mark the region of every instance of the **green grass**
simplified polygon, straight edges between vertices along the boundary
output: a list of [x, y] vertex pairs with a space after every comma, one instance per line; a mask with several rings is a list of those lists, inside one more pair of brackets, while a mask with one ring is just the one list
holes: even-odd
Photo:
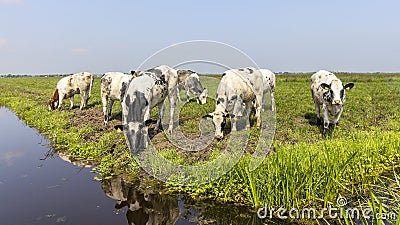
[[[371, 188], [378, 185], [383, 176], [391, 171], [399, 172], [400, 151], [400, 76], [392, 74], [338, 74], [344, 83], [355, 82], [355, 87], [347, 93], [347, 101], [339, 126], [324, 139], [319, 126], [315, 125], [316, 115], [309, 88], [309, 74], [290, 74], [277, 76], [276, 97], [276, 132], [272, 152], [255, 171], [250, 171], [248, 167], [251, 155], [246, 153], [234, 168], [217, 180], [200, 186], [182, 187], [170, 184], [167, 189], [172, 192], [183, 192], [194, 198], [209, 199], [219, 202], [227, 202], [254, 207], [265, 206], [279, 208], [324, 207], [329, 204], [335, 204], [337, 196], [344, 196], [350, 199], [359, 199], [370, 196]], [[29, 125], [34, 127], [47, 136], [57, 148], [67, 151], [72, 158], [94, 160], [103, 177], [121, 173], [136, 177], [137, 165], [129, 153], [122, 133], [112, 129], [104, 131], [101, 125], [89, 122], [83, 126], [75, 126], [72, 121], [80, 114], [79, 109], [48, 112], [46, 102], [51, 95], [59, 78], [1, 78], [0, 83], [0, 104], [11, 108]], [[152, 139], [162, 156], [181, 165], [201, 165], [223, 155], [229, 136], [221, 142], [213, 142], [206, 151], [198, 153], [190, 153], [182, 151], [168, 143], [164, 134], [159, 133]], [[194, 137], [199, 134], [198, 122], [202, 115], [213, 111], [215, 102], [209, 97], [207, 105], [199, 105], [194, 101], [185, 105], [180, 113], [180, 127], [187, 137]], [[100, 80], [96, 78], [91, 98], [89, 104], [92, 110], [101, 110], [100, 91]], [[201, 78], [204, 86], [209, 89], [209, 95], [214, 98], [219, 76]], [[250, 134], [250, 140], [246, 152], [252, 152], [255, 146], [259, 129], [252, 127]], [[121, 108], [119, 103], [114, 103], [113, 116], [119, 117]], [[157, 111], [152, 110], [152, 118], [156, 119]], [[80, 99], [76, 97], [75, 101], [77, 106]], [[193, 177], [197, 176], [196, 171], [192, 171]], [[63, 106], [70, 106], [66, 100]], [[120, 121], [112, 120], [114, 125]]]

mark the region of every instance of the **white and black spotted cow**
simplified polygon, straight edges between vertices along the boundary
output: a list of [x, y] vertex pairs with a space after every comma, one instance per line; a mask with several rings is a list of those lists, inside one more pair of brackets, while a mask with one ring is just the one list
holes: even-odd
[[236, 124], [237, 118], [243, 116], [245, 109], [246, 111], [246, 128], [250, 127], [249, 118], [253, 101], [256, 109], [257, 126], [261, 126], [261, 114], [263, 94], [264, 90], [262, 74], [260, 71], [254, 68], [242, 68], [240, 69], [234, 69], [226, 71], [222, 76], [220, 83], [217, 90], [217, 98], [215, 111], [204, 116], [204, 117], [211, 117], [215, 128], [215, 138], [219, 140], [224, 136], [223, 132], [227, 117], [231, 117], [232, 125], [231, 131], [237, 131]]
[[178, 76], [185, 76], [187, 77], [184, 81], [179, 84], [177, 88], [178, 88], [177, 92], [178, 96], [178, 100], [181, 101], [180, 96], [179, 94], [180, 90], [185, 90], [186, 94], [186, 101], [189, 102], [190, 100], [190, 93], [194, 94], [196, 97], [198, 105], [199, 104], [206, 104], [208, 93], [207, 89], [202, 87], [198, 74], [190, 70], [177, 70]]
[[334, 117], [333, 124], [337, 124], [343, 111], [344, 103], [345, 105], [346, 97], [345, 90], [353, 88], [355, 84], [350, 83], [343, 85], [340, 79], [336, 77], [333, 73], [323, 70], [321, 70], [311, 76], [310, 85], [313, 100], [314, 100], [317, 117], [318, 121], [320, 121], [320, 107], [322, 104], [322, 109], [324, 125], [324, 136], [326, 130], [329, 126], [329, 119], [328, 112]]
[[103, 108], [104, 120], [104, 124], [107, 125], [109, 120], [111, 119], [111, 115], [113, 103], [117, 100], [120, 101], [122, 100], [126, 89], [131, 79], [136, 75], [135, 72], [131, 72], [132, 75], [125, 74], [120, 72], [108, 72], [103, 75], [101, 79], [101, 97]]
[[266, 99], [266, 95], [268, 91], [271, 97], [271, 106], [272, 106], [271, 110], [274, 111], [275, 111], [275, 98], [274, 100], [275, 90], [276, 78], [275, 74], [271, 71], [267, 69], [260, 69], [259, 71], [261, 72], [263, 76], [264, 94], [263, 100], [262, 103], [264, 106]]
[[168, 131], [172, 133], [173, 125], [173, 119], [177, 98], [176, 92], [178, 83], [187, 78], [183, 76], [179, 77], [176, 70], [165, 65], [164, 65], [143, 72], [137, 77], [131, 80], [126, 91], [122, 105], [123, 121], [125, 133], [129, 141], [131, 151], [136, 152], [145, 149], [148, 145], [148, 133], [147, 122], [150, 118], [150, 112], [153, 107], [158, 106], [158, 118], [156, 126], [156, 130], [160, 126], [163, 115], [164, 107], [164, 99], [168, 96], [170, 108], [170, 118]]
[[81, 110], [86, 107], [90, 96], [93, 84], [94, 77], [92, 73], [86, 72], [81, 72], [63, 78], [58, 81], [55, 91], [52, 98], [51, 97], [48, 103], [49, 105], [49, 110], [60, 109], [62, 105], [63, 100], [70, 97], [70, 108], [73, 109], [74, 97], [75, 94], [80, 94], [81, 100], [80, 108]]

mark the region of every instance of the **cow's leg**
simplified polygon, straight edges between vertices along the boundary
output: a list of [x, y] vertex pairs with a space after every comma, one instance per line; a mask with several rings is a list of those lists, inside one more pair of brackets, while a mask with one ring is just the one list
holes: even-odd
[[317, 124], [320, 124], [321, 123], [320, 112], [320, 106], [314, 98], [314, 100], [315, 108], [317, 116]]
[[176, 105], [176, 100], [177, 100], [175, 96], [177, 96], [173, 93], [170, 93], [168, 97], [169, 101], [170, 109], [170, 118], [168, 130], [169, 133], [172, 133], [174, 122], [174, 113]]
[[60, 109], [62, 105], [63, 99], [64, 96], [60, 94], [59, 93], [58, 105], [57, 109]]
[[80, 109], [81, 110], [85, 107], [85, 103], [86, 95], [84, 91], [80, 91], [80, 96], [81, 100]]
[[276, 110], [275, 106], [274, 91], [271, 91], [271, 110], [274, 111]]
[[261, 126], [261, 118], [262, 104], [261, 106], [262, 100], [263, 95], [262, 97], [262, 95], [258, 95], [258, 97], [256, 94], [256, 112], [255, 114], [257, 122], [256, 120], [256, 126], [259, 127]]
[[[145, 127], [143, 127], [142, 132], [145, 144], [145, 148], [147, 149], [149, 145], [148, 132], [148, 126], [145, 125]], [[147, 105], [145, 109], [144, 117], [143, 120], [145, 124], [150, 118], [150, 113], [151, 109], [150, 105]]]
[[178, 87], [177, 87], [176, 91], [177, 97], [177, 101], [181, 102], [182, 101], [180, 95], [180, 91]]
[[73, 107], [74, 100], [74, 96], [73, 94], [70, 98], [70, 109], [74, 108]]
[[333, 122], [336, 126], [337, 125], [343, 111], [343, 106], [338, 113], [338, 114], [335, 115]]
[[159, 128], [161, 127], [161, 121], [163, 117], [164, 112], [164, 108], [165, 106], [163, 102], [161, 103], [157, 106], [158, 110], [158, 117], [155, 129], [156, 131], [160, 129]]
[[88, 89], [85, 93], [85, 107], [87, 107], [89, 98], [89, 94], [90, 94]]
[[329, 125], [329, 118], [328, 111], [325, 104], [324, 103], [322, 107], [323, 117], [323, 123], [324, 121], [323, 126], [324, 126], [323, 135], [325, 138], [325, 134], [328, 129]]
[[250, 126], [250, 115], [252, 107], [252, 103], [253, 102], [249, 101], [245, 103], [246, 105], [246, 126], [244, 127], [249, 128]]
[[109, 98], [107, 109], [108, 110], [107, 115], [107, 123], [110, 119], [111, 120], [112, 107], [114, 102], [114, 100], [110, 99]]
[[235, 132], [236, 130], [237, 132], [237, 116], [233, 116], [232, 118], [231, 116], [231, 131]]
[[190, 91], [188, 87], [186, 90], [186, 102], [189, 102], [190, 100]]
[[102, 101], [103, 110], [104, 120], [104, 124], [107, 125], [108, 123], [107, 107], [107, 104], [108, 96], [102, 93], [101, 99]]

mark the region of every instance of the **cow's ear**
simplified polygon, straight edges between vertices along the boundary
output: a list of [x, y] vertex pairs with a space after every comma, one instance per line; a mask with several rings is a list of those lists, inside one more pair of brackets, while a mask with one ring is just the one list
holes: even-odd
[[208, 113], [210, 114], [207, 114], [201, 117], [204, 118], [213, 118], [213, 117], [212, 113]]
[[321, 86], [324, 90], [329, 90], [330, 89], [330, 85], [326, 84], [327, 83], [322, 83]]
[[344, 84], [344, 89], [348, 89], [349, 90], [353, 88], [354, 87], [354, 83], [349, 83], [345, 85]]

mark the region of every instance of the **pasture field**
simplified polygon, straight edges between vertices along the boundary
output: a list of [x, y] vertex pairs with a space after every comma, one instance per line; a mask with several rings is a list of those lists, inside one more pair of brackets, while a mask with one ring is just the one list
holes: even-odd
[[[393, 181], [400, 170], [400, 75], [392, 74], [361, 74], [335, 73], [345, 83], [354, 81], [355, 87], [347, 92], [347, 100], [339, 125], [323, 139], [320, 126], [316, 124], [316, 115], [309, 87], [309, 78], [312, 74], [293, 74], [277, 75], [276, 94], [276, 133], [270, 154], [256, 170], [250, 172], [248, 166], [259, 129], [253, 127], [246, 153], [234, 168], [214, 182], [192, 187], [181, 187], [167, 184], [167, 191], [185, 193], [194, 198], [222, 202], [227, 202], [256, 208], [262, 206], [292, 208], [312, 207], [321, 208], [330, 204], [334, 205], [338, 196], [344, 196], [354, 204], [363, 204], [362, 199], [374, 195], [376, 187], [386, 187], [391, 190], [397, 190], [382, 207], [399, 213], [400, 199], [392, 196], [397, 196], [400, 186], [391, 187], [397, 183]], [[36, 128], [50, 139], [55, 149], [65, 152], [73, 159], [94, 161], [102, 179], [118, 174], [122, 174], [133, 179], [141, 173], [128, 149], [122, 132], [113, 127], [120, 124], [121, 108], [117, 101], [113, 108], [113, 118], [108, 127], [104, 127], [101, 108], [100, 89], [100, 79], [96, 77], [88, 109], [79, 111], [79, 97], [75, 97], [75, 109], [69, 110], [69, 101], [65, 100], [61, 111], [48, 112], [47, 101], [52, 95], [59, 77], [29, 77], [25, 78], [0, 78], [0, 106], [9, 107], [30, 126]], [[164, 157], [182, 165], [201, 164], [220, 155], [230, 135], [220, 142], [214, 142], [205, 150], [194, 153], [181, 151], [168, 142], [163, 132], [152, 133], [152, 141]], [[194, 137], [199, 134], [197, 123], [204, 114], [214, 111], [215, 99], [209, 98], [206, 105], [198, 105], [195, 100], [186, 104], [180, 113], [180, 126], [187, 137]], [[217, 79], [205, 79], [201, 76], [204, 86], [211, 90], [209, 96], [214, 98], [219, 76], [211, 76]], [[152, 119], [156, 119], [157, 111], [152, 110]]]

